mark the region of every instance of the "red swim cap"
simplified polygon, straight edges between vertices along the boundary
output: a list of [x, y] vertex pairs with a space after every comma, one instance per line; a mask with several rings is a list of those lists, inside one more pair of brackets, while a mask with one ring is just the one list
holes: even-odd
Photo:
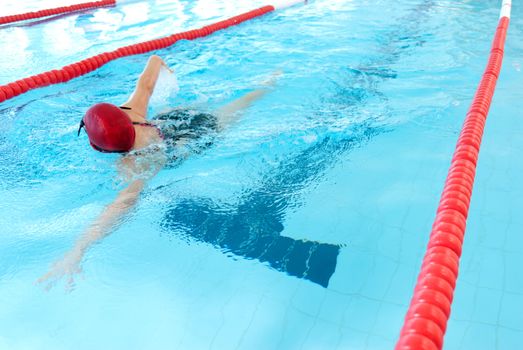
[[107, 103], [98, 103], [89, 108], [85, 114], [82, 120], [81, 126], [84, 125], [90, 141], [91, 146], [95, 149], [102, 152], [127, 152], [133, 147], [135, 139], [135, 130], [129, 116], [115, 105]]

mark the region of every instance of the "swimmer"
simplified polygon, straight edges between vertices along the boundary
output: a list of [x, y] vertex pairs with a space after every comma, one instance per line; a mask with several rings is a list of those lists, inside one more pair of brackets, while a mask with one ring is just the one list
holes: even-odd
[[[177, 154], [177, 160], [187, 155], [182, 152], [169, 152], [169, 148], [178, 149], [205, 133], [217, 132], [221, 131], [241, 117], [241, 112], [269, 91], [266, 87], [248, 93], [211, 114], [177, 108], [151, 119], [147, 119], [148, 106], [161, 70], [165, 69], [173, 73], [159, 56], [152, 55], [137, 82], [136, 87], [127, 102], [119, 106], [107, 103], [98, 103], [89, 108], [80, 122], [78, 133], [85, 128], [91, 147], [100, 152], [122, 154], [117, 167], [123, 179], [128, 183], [127, 187], [120, 191], [114, 201], [105, 207], [101, 214], [79, 238], [71, 249], [61, 259], [52, 265], [51, 270], [36, 281], [45, 284], [47, 289], [51, 288], [57, 281], [64, 277], [68, 278], [68, 287], [72, 288], [74, 284], [74, 276], [81, 271], [81, 265], [84, 255], [91, 246], [112, 232], [135, 205], [147, 181], [165, 166], [174, 160], [169, 158], [169, 154]], [[276, 78], [282, 73], [278, 71], [262, 85], [268, 87], [273, 86]]]

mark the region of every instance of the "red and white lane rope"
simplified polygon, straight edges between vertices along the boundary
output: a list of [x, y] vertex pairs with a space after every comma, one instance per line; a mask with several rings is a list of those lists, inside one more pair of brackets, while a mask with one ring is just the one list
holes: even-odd
[[274, 1], [275, 4], [262, 7], [198, 29], [186, 31], [161, 38], [140, 43], [123, 47], [113, 51], [103, 53], [63, 67], [59, 69], [49, 71], [36, 75], [25, 78], [0, 86], [0, 103], [26, 92], [30, 90], [54, 84], [62, 83], [95, 70], [107, 63], [121, 57], [144, 53], [164, 48], [172, 45], [181, 39], [190, 40], [210, 35], [215, 32], [254, 18], [275, 10], [306, 2], [303, 0], [288, 0], [284, 1]]
[[60, 7], [51, 9], [46, 9], [38, 11], [30, 12], [26, 13], [7, 16], [0, 16], [0, 25], [21, 21], [30, 20], [45, 17], [67, 13], [81, 11], [88, 9], [109, 6], [113, 6], [116, 4], [116, 0], [100, 0], [102, 1], [89, 2], [67, 6]]
[[428, 245], [409, 308], [396, 346], [396, 350], [430, 350], [441, 349], [453, 298], [468, 213], [475, 175], [479, 151], [486, 119], [502, 64], [505, 39], [510, 20], [511, 0], [503, 0], [499, 22], [493, 42], [487, 66], [465, 119], [463, 127], [457, 143], [432, 229]]

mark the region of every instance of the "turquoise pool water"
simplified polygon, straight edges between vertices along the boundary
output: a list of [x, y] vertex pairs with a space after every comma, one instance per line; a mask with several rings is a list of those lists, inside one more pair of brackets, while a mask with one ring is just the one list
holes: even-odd
[[[89, 251], [72, 291], [66, 291], [66, 280], [47, 291], [35, 283], [71, 246], [122, 187], [114, 166], [118, 156], [94, 153], [85, 136], [75, 137], [79, 120], [89, 105], [101, 101], [120, 103], [126, 100], [147, 60], [148, 54], [120, 59], [68, 83], [35, 90], [0, 105], [0, 349], [393, 349], [409, 302], [459, 130], [485, 65], [498, 17], [499, 1], [466, 2], [419, 0], [315, 1], [256, 19], [202, 39], [180, 42], [156, 53], [176, 70], [181, 90], [176, 97], [151, 106], [154, 115], [167, 103], [211, 111], [255, 88], [275, 70], [284, 70], [272, 92], [249, 108], [239, 122], [222, 133], [209, 150], [193, 156], [176, 168], [162, 170], [148, 185], [138, 205], [117, 230]], [[507, 41], [505, 60], [484, 135], [453, 308], [445, 340], [445, 349], [517, 349], [523, 344], [523, 276], [517, 267], [523, 264], [523, 184], [518, 180], [522, 171], [523, 133], [521, 85], [523, 10], [515, 4]], [[5, 50], [0, 59], [0, 84], [61, 66], [104, 51], [203, 25], [265, 4], [260, 1], [155, 1], [120, 1], [119, 6], [37, 23], [0, 27], [0, 45]]]

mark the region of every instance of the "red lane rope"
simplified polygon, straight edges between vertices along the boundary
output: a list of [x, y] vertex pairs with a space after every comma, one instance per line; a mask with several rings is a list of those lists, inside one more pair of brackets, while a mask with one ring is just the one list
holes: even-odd
[[209, 35], [215, 32], [265, 14], [274, 10], [274, 6], [268, 5], [230, 18], [198, 29], [186, 31], [161, 38], [140, 43], [123, 47], [113, 51], [99, 54], [83, 60], [63, 67], [59, 69], [49, 71], [22, 79], [0, 86], [0, 103], [30, 90], [45, 86], [69, 81], [74, 78], [88, 73], [115, 59], [126, 56], [141, 54], [170, 46], [182, 39], [191, 40]]
[[38, 11], [14, 15], [0, 17], [0, 25], [10, 23], [51, 16], [61, 14], [85, 10], [86, 9], [108, 6], [112, 6], [116, 4], [116, 0], [101, 0], [101, 1], [82, 3], [69, 6], [65, 6], [51, 9], [46, 9]]
[[395, 349], [429, 350], [441, 349], [452, 302], [456, 282], [466, 223], [476, 170], [477, 161], [485, 123], [502, 64], [504, 49], [504, 44], [509, 23], [509, 17], [502, 17], [499, 22], [492, 46], [487, 66], [465, 119], [463, 127], [457, 143], [432, 229], [427, 249], [411, 302]]

